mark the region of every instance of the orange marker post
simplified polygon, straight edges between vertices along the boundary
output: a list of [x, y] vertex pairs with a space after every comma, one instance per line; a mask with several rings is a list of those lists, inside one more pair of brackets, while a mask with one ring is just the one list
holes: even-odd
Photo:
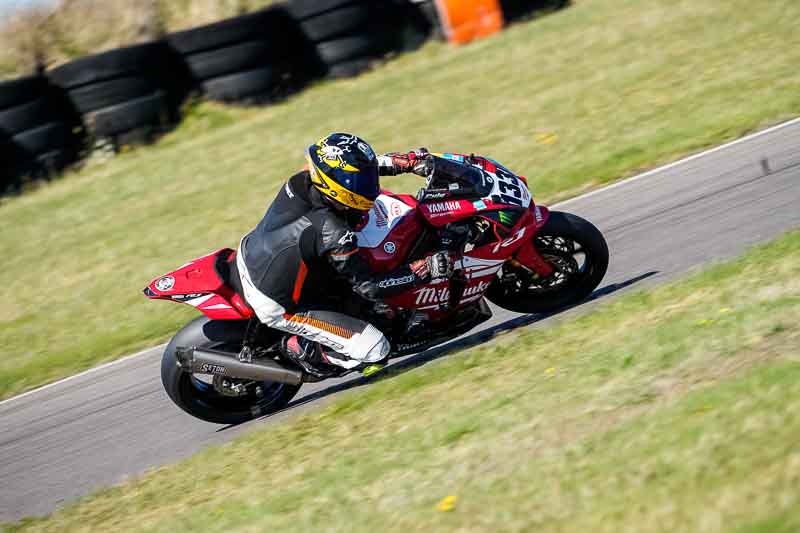
[[504, 25], [504, 19], [501, 7], [498, 0], [436, 0], [436, 5], [439, 12], [445, 34], [451, 43], [464, 44], [474, 39], [484, 37], [500, 31]]

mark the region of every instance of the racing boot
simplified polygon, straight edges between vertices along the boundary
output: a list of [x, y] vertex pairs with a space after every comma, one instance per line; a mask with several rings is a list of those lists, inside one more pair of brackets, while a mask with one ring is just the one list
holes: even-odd
[[324, 347], [318, 343], [306, 339], [297, 335], [284, 338], [281, 344], [281, 348], [284, 355], [297, 364], [308, 374], [320, 380], [340, 375], [348, 370], [331, 364], [327, 361], [324, 352]]

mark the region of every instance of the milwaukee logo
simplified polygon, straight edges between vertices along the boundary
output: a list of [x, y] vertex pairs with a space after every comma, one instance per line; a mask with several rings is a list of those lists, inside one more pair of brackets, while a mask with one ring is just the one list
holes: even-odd
[[427, 205], [429, 213], [441, 213], [450, 211], [454, 211], [460, 209], [460, 204], [456, 201], [448, 201]]
[[[445, 303], [449, 301], [450, 292], [448, 288], [437, 289], [433, 287], [424, 287], [415, 292], [417, 296], [416, 305], [436, 304]], [[476, 284], [466, 287], [461, 299], [483, 293], [489, 287], [489, 282], [481, 281]]]

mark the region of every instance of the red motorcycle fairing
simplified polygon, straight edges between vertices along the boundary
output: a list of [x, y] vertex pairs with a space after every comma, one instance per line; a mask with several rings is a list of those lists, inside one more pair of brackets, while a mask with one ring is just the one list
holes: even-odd
[[424, 221], [416, 201], [412, 196], [395, 194], [385, 191], [376, 200], [375, 204], [369, 212], [367, 222], [357, 231], [358, 243], [362, 254], [374, 272], [388, 272], [401, 267], [423, 229]]
[[[550, 267], [538, 254], [531, 243], [537, 229], [543, 225], [549, 213], [545, 208], [534, 207], [532, 202], [504, 237], [467, 251], [456, 264], [456, 270], [463, 272], [465, 278], [457, 283], [464, 283], [458, 307], [480, 300], [505, 262], [521, 250], [525, 265], [537, 271], [546, 269]], [[376, 201], [375, 215], [372, 211], [369, 220], [359, 234], [359, 244], [366, 259], [374, 266], [395, 268], [402, 263], [413, 243], [413, 236], [421, 227], [419, 212], [424, 210], [429, 204], [420, 205], [417, 209], [398, 210], [399, 220], [392, 220], [385, 224], [381, 220], [381, 213], [385, 210], [391, 211], [396, 201], [390, 194], [383, 194]], [[399, 308], [425, 310], [431, 320], [445, 319], [450, 313], [448, 307], [452, 282], [439, 280], [387, 299], [386, 304]], [[469, 204], [472, 209], [449, 210], [446, 218], [452, 221], [478, 216], [483, 212], [492, 211], [491, 202], [486, 202], [480, 210], [469, 201], [460, 201]], [[391, 258], [390, 249], [397, 257]], [[387, 251], [386, 244], [391, 245]]]
[[[543, 277], [547, 277], [553, 274], [555, 268], [543, 258], [535, 246], [533, 238], [528, 238], [517, 250], [514, 257], [519, 263]], [[544, 226], [550, 216], [550, 212], [548, 208], [531, 204], [534, 209], [531, 210], [535, 227], [535, 233]]]
[[144, 294], [149, 298], [175, 301], [193, 306], [213, 320], [244, 320], [254, 316], [253, 311], [235, 291], [223, 279], [219, 271], [220, 267], [224, 268], [236, 259], [236, 251], [229, 248], [223, 248], [188, 263], [153, 280], [144, 290]]

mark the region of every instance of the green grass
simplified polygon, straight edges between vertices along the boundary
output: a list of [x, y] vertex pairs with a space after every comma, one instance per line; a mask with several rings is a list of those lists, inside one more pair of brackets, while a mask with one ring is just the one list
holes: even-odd
[[[590, 313], [549, 328], [520, 330], [419, 368], [386, 377], [368, 388], [341, 394], [327, 406], [203, 452], [179, 464], [158, 469], [137, 480], [99, 492], [46, 518], [7, 526], [9, 531], [555, 531], [630, 532], [797, 531], [800, 524], [800, 345], [800, 232], [794, 232], [737, 260], [647, 292], [630, 293]], [[450, 510], [440, 510], [446, 497], [454, 497]]]
[[[155, 147], [132, 151], [109, 162], [93, 162], [81, 171], [0, 206], [0, 248], [3, 252], [0, 322], [0, 397], [8, 396], [169, 338], [195, 311], [175, 304], [147, 302], [139, 291], [150, 279], [216, 247], [231, 246], [259, 220], [280, 182], [302, 164], [303, 147], [332, 130], [351, 130], [369, 139], [380, 152], [421, 146], [441, 150], [472, 151], [495, 157], [528, 177], [538, 200], [562, 198], [800, 113], [800, 33], [796, 29], [800, 6], [795, 0], [703, 2], [691, 0], [583, 0], [556, 14], [516, 26], [492, 38], [459, 48], [433, 43], [355, 80], [323, 83], [282, 103], [262, 110], [230, 110], [206, 104], [194, 110], [190, 121]], [[396, 178], [385, 181], [389, 188], [415, 189], [419, 182]]]

